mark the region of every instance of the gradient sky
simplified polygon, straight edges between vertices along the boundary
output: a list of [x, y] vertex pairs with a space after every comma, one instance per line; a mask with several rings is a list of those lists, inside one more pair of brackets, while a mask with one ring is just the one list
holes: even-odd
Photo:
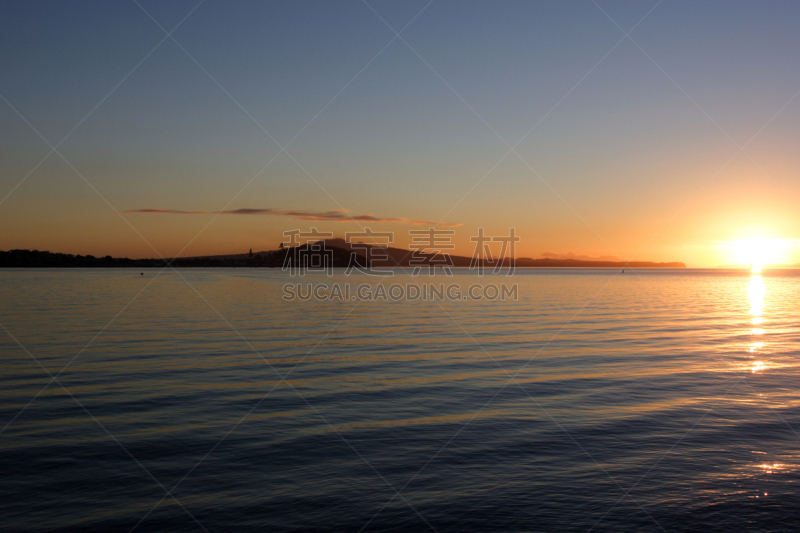
[[[25, 248], [84, 254], [142, 257], [228, 253], [277, 248], [284, 231], [314, 227], [342, 236], [363, 226], [396, 233], [395, 245], [407, 246], [413, 221], [455, 223], [457, 253], [471, 254], [470, 238], [482, 225], [490, 235], [505, 235], [513, 225], [522, 239], [517, 255], [535, 257], [547, 252], [684, 262], [693, 267], [728, 263], [724, 242], [748, 237], [800, 238], [800, 33], [800, 2], [575, 2], [355, 1], [351, 2], [157, 1], [40, 2], [25, 0], [0, 2], [0, 249]], [[290, 213], [328, 213], [340, 210], [394, 221], [307, 220]], [[271, 209], [275, 214], [123, 213], [141, 208], [211, 213], [222, 210]]]

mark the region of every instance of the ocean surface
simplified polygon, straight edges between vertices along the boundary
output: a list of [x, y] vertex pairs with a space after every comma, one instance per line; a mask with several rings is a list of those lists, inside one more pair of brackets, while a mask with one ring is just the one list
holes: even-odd
[[[389, 281], [338, 271], [331, 278], [316, 272], [301, 279], [270, 269], [101, 270], [0, 270], [0, 528], [4, 531], [429, 531], [436, 532], [507, 531], [797, 531], [800, 520], [800, 271], [774, 271], [757, 274], [711, 270], [519, 270], [510, 278], [456, 270], [452, 278], [417, 276], [400, 270]], [[285, 299], [285, 284], [340, 284], [379, 284], [516, 284], [517, 299], [398, 299], [386, 298]]]

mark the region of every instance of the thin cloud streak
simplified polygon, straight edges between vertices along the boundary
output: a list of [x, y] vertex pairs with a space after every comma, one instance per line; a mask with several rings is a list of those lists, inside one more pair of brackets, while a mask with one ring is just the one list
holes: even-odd
[[462, 223], [449, 223], [415, 219], [378, 217], [370, 214], [358, 215], [349, 215], [347, 211], [341, 210], [318, 212], [287, 210], [243, 208], [233, 210], [217, 211], [189, 211], [148, 208], [144, 209], [122, 211], [122, 214], [140, 213], [151, 214], [205, 215], [262, 215], [285, 216], [301, 220], [310, 221], [348, 222], [352, 221], [380, 223], [394, 223], [423, 226], [460, 227]]

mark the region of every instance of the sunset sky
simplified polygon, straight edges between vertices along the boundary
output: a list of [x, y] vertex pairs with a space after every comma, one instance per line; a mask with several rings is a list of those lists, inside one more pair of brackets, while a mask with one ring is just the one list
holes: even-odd
[[521, 238], [516, 255], [530, 257], [551, 253], [684, 262], [689, 266], [714, 266], [748, 259], [742, 240], [771, 239], [770, 262], [800, 263], [800, 2], [589, 2], [350, 1], [346, 2], [164, 1], [114, 2], [2, 2], [0, 14], [0, 250], [23, 248], [68, 253], [138, 257], [207, 255], [276, 249], [286, 230], [316, 228], [339, 235], [365, 227], [395, 233], [395, 246], [408, 246], [408, 231], [434, 225], [455, 230], [456, 252], [469, 256], [478, 226], [491, 235], [506, 235], [513, 226]]

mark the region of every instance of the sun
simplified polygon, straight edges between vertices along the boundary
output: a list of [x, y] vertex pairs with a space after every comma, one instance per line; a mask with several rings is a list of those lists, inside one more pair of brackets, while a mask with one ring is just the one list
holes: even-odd
[[760, 271], [765, 265], [774, 264], [779, 264], [785, 262], [788, 250], [790, 246], [786, 239], [768, 238], [750, 238], [730, 242], [730, 248], [732, 255], [732, 260], [734, 264], [743, 265], [749, 265], [754, 272]]

